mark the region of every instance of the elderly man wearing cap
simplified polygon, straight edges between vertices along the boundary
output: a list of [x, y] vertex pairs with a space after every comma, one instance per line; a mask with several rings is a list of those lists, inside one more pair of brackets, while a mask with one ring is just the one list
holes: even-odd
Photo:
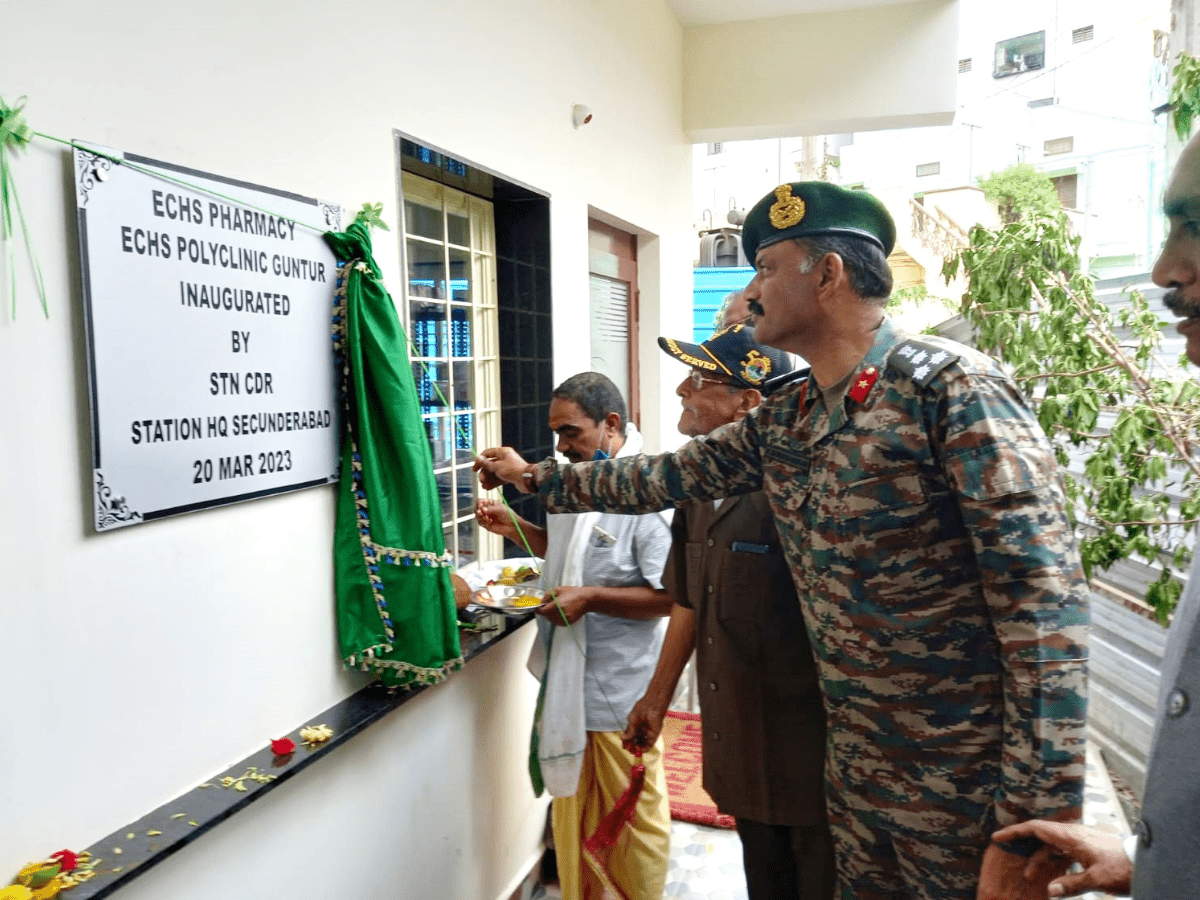
[[742, 241], [758, 272], [746, 290], [759, 341], [803, 356], [812, 366], [809, 378], [774, 394], [747, 417], [664, 456], [560, 467], [550, 460], [530, 466], [508, 448], [487, 449], [477, 461], [486, 486], [507, 480], [539, 493], [546, 507], [558, 511], [598, 508], [627, 512], [663, 507], [682, 500], [766, 490], [802, 605], [824, 691], [828, 730], [826, 795], [842, 897], [988, 900], [1044, 896], [1049, 871], [1028, 882], [1023, 864], [1036, 842], [988, 846], [994, 827], [1036, 817], [1072, 821], [1081, 814], [1084, 771], [1087, 594], [1054, 454], [1019, 390], [991, 358], [947, 339], [906, 337], [883, 313], [892, 282], [885, 258], [895, 244], [895, 224], [875, 197], [817, 181], [781, 185], [750, 210]]
[[[624, 737], [630, 750], [650, 748], [659, 736], [674, 689], [695, 646], [703, 722], [703, 784], [721, 811], [736, 817], [750, 900], [829, 900], [834, 886], [832, 847], [823, 801], [824, 713], [815, 666], [795, 589], [789, 576], [767, 497], [760, 491], [723, 500], [691, 500], [679, 506], [672, 522], [673, 543], [662, 580], [675, 603], [655, 673], [643, 697], [633, 706]], [[733, 323], [699, 345], [659, 337], [659, 346], [691, 368], [676, 390], [681, 400], [680, 432], [693, 438], [740, 419], [761, 403], [763, 397], [799, 375], [790, 356], [755, 342], [753, 329]]]

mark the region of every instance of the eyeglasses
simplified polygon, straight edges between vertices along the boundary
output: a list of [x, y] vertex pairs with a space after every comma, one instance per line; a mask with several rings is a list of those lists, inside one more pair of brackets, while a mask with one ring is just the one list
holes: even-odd
[[692, 369], [689, 373], [689, 380], [691, 385], [694, 390], [698, 391], [703, 389], [705, 383], [721, 384], [727, 387], [739, 387], [734, 382], [724, 380], [711, 378], [704, 376], [698, 369]]

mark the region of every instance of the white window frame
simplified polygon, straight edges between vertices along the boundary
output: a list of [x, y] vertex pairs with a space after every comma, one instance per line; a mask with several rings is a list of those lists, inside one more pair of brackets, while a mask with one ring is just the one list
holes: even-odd
[[[412, 342], [412, 303], [423, 298], [410, 296], [409, 242], [441, 249], [446, 284], [450, 285], [450, 250], [470, 253], [470, 296], [465, 301], [448, 295], [438, 299], [446, 304], [446, 352], [453, 354], [451, 322], [454, 310], [466, 311], [472, 340], [471, 356], [420, 356], [414, 342], [409, 349], [418, 390], [427, 365], [445, 366], [447, 411], [422, 414], [422, 425], [436, 419], [441, 427], [451, 431], [449, 459], [434, 459], [434, 477], [449, 482], [452, 500], [449, 511], [442, 511], [442, 525], [447, 549], [453, 556], [456, 567], [501, 556], [502, 539], [477, 527], [472, 502], [467, 509], [459, 509], [459, 495], [466, 493], [477, 499], [479, 492], [477, 476], [472, 470], [472, 453], [500, 443], [500, 398], [495, 233], [493, 206], [489, 201], [402, 171], [401, 242], [404, 265], [402, 319]], [[441, 241], [409, 232], [404, 211], [410, 202], [439, 211], [442, 218]], [[449, 242], [448, 212], [465, 217], [469, 221], [467, 245]], [[461, 397], [467, 390], [455, 372], [468, 365], [475, 396]], [[458, 432], [461, 416], [470, 416], [473, 431]], [[462, 440], [473, 437], [473, 447], [458, 447]], [[463, 398], [470, 404], [459, 411]]]

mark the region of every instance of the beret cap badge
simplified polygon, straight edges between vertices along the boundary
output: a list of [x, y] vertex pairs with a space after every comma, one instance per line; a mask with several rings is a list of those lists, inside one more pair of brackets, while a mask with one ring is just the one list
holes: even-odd
[[800, 197], [792, 196], [792, 189], [790, 184], [781, 184], [774, 191], [776, 201], [770, 208], [768, 216], [771, 225], [780, 230], [792, 227], [800, 222], [804, 217], [806, 209], [804, 201]]

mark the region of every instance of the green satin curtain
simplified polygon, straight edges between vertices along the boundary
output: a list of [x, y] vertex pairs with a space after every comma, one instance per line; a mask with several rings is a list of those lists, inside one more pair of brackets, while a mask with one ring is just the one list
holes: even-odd
[[404, 330], [373, 258], [369, 230], [360, 217], [345, 232], [324, 234], [339, 263], [333, 322], [334, 349], [342, 387], [343, 434], [334, 541], [336, 610], [340, 651], [344, 663], [375, 671], [388, 686], [438, 682], [462, 663], [454, 599], [449, 574], [452, 561], [445, 551], [439, 502], [427, 437], [421, 421]]

